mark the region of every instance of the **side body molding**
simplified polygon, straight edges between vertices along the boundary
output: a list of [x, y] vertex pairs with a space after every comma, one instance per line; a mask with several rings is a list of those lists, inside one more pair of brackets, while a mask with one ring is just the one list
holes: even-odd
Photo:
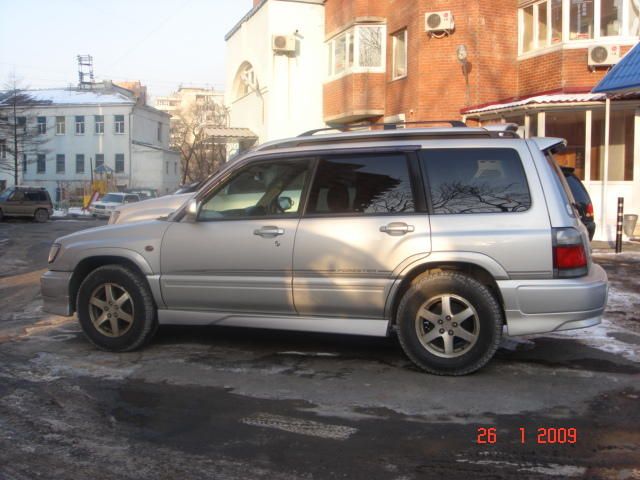
[[414, 258], [410, 263], [404, 262], [393, 273], [395, 279], [388, 293], [385, 305], [385, 318], [392, 319], [394, 313], [392, 310], [395, 303], [395, 299], [402, 281], [415, 269], [423, 269], [431, 265], [435, 266], [446, 263], [455, 264], [470, 264], [482, 268], [488, 272], [496, 281], [509, 279], [509, 275], [502, 265], [492, 258], [484, 254], [476, 252], [442, 251], [438, 251], [418, 258]]

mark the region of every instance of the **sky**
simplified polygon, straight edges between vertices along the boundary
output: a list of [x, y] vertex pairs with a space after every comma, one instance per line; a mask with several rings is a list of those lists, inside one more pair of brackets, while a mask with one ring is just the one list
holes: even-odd
[[139, 80], [148, 87], [148, 93], [153, 97], [170, 93], [180, 85], [202, 85], [224, 89], [225, 35], [252, 7], [252, 0], [0, 0], [0, 90], [14, 72], [25, 88], [65, 87], [78, 82], [77, 54], [92, 54], [95, 80]]

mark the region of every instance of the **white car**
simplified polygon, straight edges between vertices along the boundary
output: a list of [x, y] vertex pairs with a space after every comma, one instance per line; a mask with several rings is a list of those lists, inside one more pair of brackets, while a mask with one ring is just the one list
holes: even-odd
[[117, 208], [123, 205], [140, 201], [139, 196], [135, 194], [118, 192], [111, 192], [106, 194], [99, 200], [92, 203], [90, 207], [90, 211], [93, 216], [100, 217], [110, 217], [111, 213]]
[[169, 195], [157, 198], [142, 201], [138, 203], [129, 205], [123, 205], [113, 210], [109, 219], [109, 224], [116, 224], [129, 223], [149, 220], [168, 215], [176, 210], [195, 195], [195, 192], [175, 195]]

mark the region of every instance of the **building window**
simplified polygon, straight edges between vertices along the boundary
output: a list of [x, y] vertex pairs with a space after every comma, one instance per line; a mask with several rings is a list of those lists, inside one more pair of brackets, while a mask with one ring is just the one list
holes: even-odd
[[84, 154], [77, 154], [76, 157], [76, 173], [79, 174], [84, 174], [85, 170], [85, 161]]
[[125, 171], [124, 158], [124, 154], [116, 154], [115, 157], [115, 172], [118, 173], [122, 173]]
[[46, 158], [44, 154], [38, 154], [37, 157], [37, 174], [41, 174], [46, 172]]
[[27, 172], [27, 154], [23, 154], [22, 165], [23, 174]]
[[392, 79], [401, 78], [407, 76], [407, 30], [405, 29], [392, 35], [392, 46], [393, 50], [392, 67]]
[[84, 135], [85, 131], [85, 117], [83, 116], [76, 116], [75, 119], [75, 131], [76, 135]]
[[157, 124], [157, 138], [158, 142], [161, 142], [162, 140], [162, 124], [163, 123], [159, 122]]
[[40, 134], [46, 134], [46, 117], [42, 116], [38, 116], [40, 117], [37, 117], [37, 133]]
[[56, 135], [65, 135], [66, 131], [66, 126], [65, 117], [63, 116], [56, 116]]
[[594, 0], [573, 0], [570, 4], [570, 40], [590, 39], [594, 38]]
[[255, 91], [259, 88], [255, 73], [251, 64], [247, 62], [244, 62], [239, 68], [234, 81], [234, 90], [236, 99], [241, 98]]
[[382, 25], [357, 25], [327, 42], [329, 61], [328, 76], [334, 76], [352, 72], [358, 73], [371, 71], [376, 72], [384, 72], [383, 52], [385, 51], [385, 41], [386, 27]]
[[[640, 33], [640, 4], [635, 0], [571, 0], [564, 4], [564, 8], [568, 8], [567, 16], [569, 24], [567, 29], [569, 35], [564, 41], [574, 41], [595, 40], [608, 37], [623, 37], [628, 38], [636, 36]], [[563, 19], [563, 0], [544, 0], [535, 2], [520, 8], [519, 13], [520, 24], [519, 31], [520, 52], [524, 53], [562, 43]], [[625, 11], [627, 20], [625, 25]]]
[[7, 157], [7, 149], [6, 140], [0, 140], [0, 159], [6, 159]]
[[95, 134], [104, 134], [104, 115], [96, 115], [94, 116], [95, 124]]
[[59, 154], [57, 155], [56, 156], [56, 173], [61, 174], [65, 173], [65, 155], [63, 154]]
[[118, 134], [123, 134], [125, 133], [124, 122], [124, 115], [115, 115], [115, 124], [114, 122], [115, 128], [115, 133]]
[[96, 169], [104, 165], [104, 154], [96, 154], [95, 157], [96, 161], [95, 166]]

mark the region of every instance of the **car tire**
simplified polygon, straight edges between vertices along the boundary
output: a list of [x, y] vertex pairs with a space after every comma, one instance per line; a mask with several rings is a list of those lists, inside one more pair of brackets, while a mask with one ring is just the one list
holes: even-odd
[[48, 221], [49, 219], [49, 214], [47, 210], [45, 209], [39, 209], [35, 211], [34, 216], [34, 220], [39, 223], [44, 223]]
[[80, 285], [77, 298], [77, 316], [85, 336], [100, 349], [116, 352], [126, 352], [139, 349], [150, 341], [158, 329], [157, 310], [147, 282], [140, 274], [129, 268], [119, 265], [107, 265], [96, 269], [89, 274]]
[[452, 271], [430, 271], [417, 277], [402, 298], [397, 311], [397, 330], [400, 343], [405, 353], [419, 368], [432, 374], [457, 376], [469, 374], [483, 367], [493, 356], [500, 342], [503, 324], [503, 312], [499, 303], [489, 288], [470, 276]]
[[2, 222], [4, 217], [3, 211], [0, 208], [0, 222]]

